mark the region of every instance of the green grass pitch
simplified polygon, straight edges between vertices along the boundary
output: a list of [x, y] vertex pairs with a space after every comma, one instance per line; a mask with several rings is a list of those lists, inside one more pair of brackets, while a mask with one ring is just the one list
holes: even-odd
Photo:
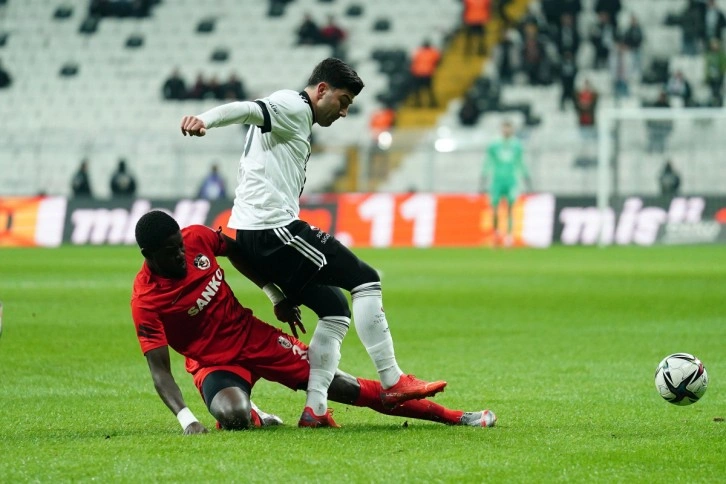
[[[434, 399], [447, 406], [466, 410], [493, 409], [500, 418], [494, 429], [461, 428], [385, 416], [363, 409], [331, 404], [343, 429], [296, 429], [305, 396], [263, 381], [255, 389], [255, 403], [285, 419], [284, 427], [235, 433], [212, 431], [208, 435], [186, 437], [156, 394], [137, 343], [129, 313], [130, 284], [142, 260], [135, 248], [91, 247], [0, 250], [0, 299], [5, 305], [0, 353], [0, 481], [206, 482], [726, 482], [726, 423], [718, 419], [726, 416], [726, 272], [724, 247], [556, 248], [546, 250], [433, 249], [429, 250], [361, 250], [357, 253], [383, 273], [385, 307], [402, 368], [424, 378], [449, 380], [449, 387]], [[653, 384], [654, 369], [663, 356], [679, 351], [694, 353], [704, 361], [712, 382], [702, 401], [688, 407], [673, 407], [658, 396]], [[224, 267], [239, 299], [264, 319], [275, 323], [266, 297], [225, 262]], [[343, 346], [342, 370], [375, 378], [374, 368], [352, 328]], [[211, 429], [214, 424], [178, 358], [173, 358], [174, 372], [191, 410]], [[314, 327], [313, 314], [306, 310], [304, 317], [309, 337]]]

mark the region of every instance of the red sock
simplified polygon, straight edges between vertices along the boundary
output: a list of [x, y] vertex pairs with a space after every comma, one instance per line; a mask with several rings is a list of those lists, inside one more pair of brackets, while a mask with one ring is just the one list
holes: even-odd
[[354, 406], [367, 407], [384, 414], [426, 420], [448, 424], [457, 424], [464, 412], [462, 411], [449, 409], [427, 399], [407, 401], [393, 409], [388, 409], [383, 406], [380, 396], [382, 389], [381, 385], [379, 381], [370, 380], [359, 378], [357, 380], [361, 388], [359, 397]]

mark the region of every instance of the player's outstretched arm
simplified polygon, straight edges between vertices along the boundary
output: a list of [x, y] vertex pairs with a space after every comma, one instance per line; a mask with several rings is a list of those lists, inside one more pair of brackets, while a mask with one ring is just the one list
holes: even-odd
[[191, 115], [183, 116], [181, 124], [181, 130], [183, 135], [196, 136], [204, 136], [207, 129], [226, 126], [233, 124], [243, 124], [256, 125], [260, 126], [264, 124], [264, 114], [261, 106], [255, 102], [247, 101], [241, 101], [224, 104], [211, 109], [197, 116]]
[[163, 346], [149, 351], [145, 354], [156, 390], [162, 400], [177, 418], [181, 425], [185, 435], [206, 433], [207, 429], [195, 418], [184, 402], [181, 391], [174, 379], [172, 374], [168, 346]]

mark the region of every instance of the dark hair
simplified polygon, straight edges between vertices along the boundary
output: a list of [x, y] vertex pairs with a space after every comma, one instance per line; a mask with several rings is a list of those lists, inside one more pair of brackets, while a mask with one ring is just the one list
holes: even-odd
[[137, 223], [135, 229], [135, 235], [137, 243], [141, 249], [152, 252], [160, 248], [166, 239], [180, 230], [178, 223], [167, 213], [159, 210], [155, 210], [147, 213], [142, 216]]
[[353, 95], [358, 95], [364, 86], [363, 82], [355, 71], [347, 64], [341, 60], [336, 58], [327, 58], [319, 63], [314, 69], [308, 81], [307, 86], [314, 86], [321, 82], [326, 82], [335, 89], [348, 89]]

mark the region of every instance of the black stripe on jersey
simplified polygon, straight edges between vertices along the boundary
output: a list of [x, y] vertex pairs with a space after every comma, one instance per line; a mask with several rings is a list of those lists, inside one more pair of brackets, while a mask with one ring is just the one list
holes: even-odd
[[316, 119], [315, 112], [313, 108], [311, 100], [307, 92], [302, 90], [299, 94], [303, 99], [305, 103], [307, 103], [310, 108], [312, 113], [313, 123], [314, 125], [316, 121]]
[[260, 106], [263, 112], [263, 126], [260, 126], [262, 133], [266, 133], [271, 132], [271, 118], [269, 112], [265, 103], [259, 100], [253, 101]]
[[160, 332], [154, 328], [146, 325], [140, 324], [137, 331], [138, 336], [145, 337], [149, 338], [158, 335]]

